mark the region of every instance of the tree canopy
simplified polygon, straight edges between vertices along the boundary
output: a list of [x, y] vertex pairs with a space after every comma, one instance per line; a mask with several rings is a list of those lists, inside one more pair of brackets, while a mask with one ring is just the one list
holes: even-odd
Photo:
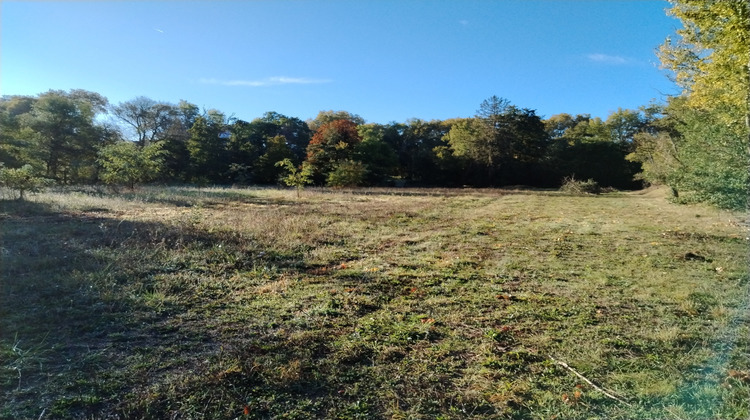
[[295, 169], [303, 166], [310, 181], [322, 185], [499, 186], [513, 184], [557, 187], [566, 176], [583, 174], [605, 185], [626, 188], [637, 186], [631, 179], [634, 173], [624, 157], [644, 126], [641, 110], [619, 110], [606, 121], [584, 115], [559, 114], [544, 120], [531, 109], [519, 107], [495, 95], [482, 102], [474, 117], [441, 121], [410, 120], [385, 124], [368, 123], [360, 116], [344, 111], [322, 111], [310, 122], [271, 111], [249, 122], [231, 117], [216, 109], [204, 110], [183, 99], [177, 105], [141, 96], [111, 107], [100, 94], [79, 90], [47, 92], [33, 97], [1, 97], [0, 106], [0, 161], [8, 168], [18, 168], [28, 164], [35, 168], [35, 172], [59, 183], [104, 183], [125, 185], [133, 189], [138, 184], [152, 181], [227, 184], [278, 184], [289, 176], [289, 164], [276, 165], [288, 161]]
[[659, 55], [664, 67], [671, 70], [675, 81], [682, 90], [681, 94], [670, 99], [663, 111], [667, 124], [650, 124], [654, 129], [636, 137], [636, 146], [629, 158], [643, 165], [642, 177], [649, 182], [668, 184], [681, 200], [708, 202], [722, 207], [747, 208], [750, 152], [750, 3], [743, 1], [673, 0], [669, 13], [680, 20], [683, 26], [660, 47]]

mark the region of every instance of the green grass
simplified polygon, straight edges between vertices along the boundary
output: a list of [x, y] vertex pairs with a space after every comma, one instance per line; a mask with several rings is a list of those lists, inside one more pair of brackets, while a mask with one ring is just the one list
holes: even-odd
[[[306, 190], [298, 200], [294, 191], [269, 189], [147, 188], [128, 194], [61, 192], [35, 195], [25, 202], [0, 201], [1, 251], [0, 279], [0, 419], [74, 418], [421, 419], [743, 419], [750, 416], [750, 315], [748, 309], [748, 231], [740, 214], [667, 203], [657, 192], [572, 196], [550, 191], [488, 190]], [[562, 362], [624, 402], [607, 397], [551, 358]]]

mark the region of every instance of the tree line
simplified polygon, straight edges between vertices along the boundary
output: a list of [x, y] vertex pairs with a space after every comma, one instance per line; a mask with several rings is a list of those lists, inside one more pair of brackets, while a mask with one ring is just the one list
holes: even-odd
[[628, 189], [650, 184], [668, 184], [676, 198], [685, 201], [705, 201], [721, 207], [744, 208], [747, 204], [750, 139], [750, 7], [745, 1], [707, 2], [699, 0], [675, 0], [669, 12], [684, 23], [676, 39], [667, 39], [658, 54], [683, 91], [662, 104], [651, 104], [635, 110], [619, 109], [604, 120], [585, 114], [558, 114], [545, 119], [531, 109], [519, 107], [496, 95], [482, 101], [474, 117], [428, 121], [417, 119], [384, 124], [367, 123], [361, 116], [344, 111], [322, 111], [308, 122], [271, 111], [247, 122], [214, 109], [205, 110], [185, 100], [175, 104], [139, 97], [114, 105], [98, 93], [82, 90], [53, 90], [34, 96], [3, 96], [0, 100], [0, 184], [20, 186], [21, 193], [40, 185], [102, 183], [132, 186], [140, 183], [263, 184], [350, 186], [461, 186], [492, 187], [514, 185], [557, 187], [566, 179], [591, 180], [605, 187]]
[[112, 105], [99, 93], [80, 90], [46, 92], [35, 96], [4, 96], [0, 101], [0, 161], [8, 168], [32, 167], [35, 173], [60, 184], [109, 182], [133, 185], [144, 182], [216, 184], [277, 184], [289, 169], [276, 163], [288, 159], [296, 168], [305, 163], [311, 170], [311, 182], [320, 185], [343, 186], [368, 185], [470, 186], [497, 186], [520, 184], [535, 186], [556, 186], [566, 176], [592, 178], [606, 186], [629, 189], [640, 185], [632, 179], [640, 166], [624, 159], [632, 150], [633, 136], [650, 125], [654, 116], [647, 110], [617, 110], [605, 121], [585, 115], [560, 114], [543, 120], [534, 110], [517, 107], [496, 95], [484, 101], [474, 117], [431, 121], [412, 119], [402, 123], [366, 123], [362, 117], [345, 111], [323, 111], [309, 122], [270, 111], [250, 122], [231, 117], [215, 109], [204, 110], [184, 100], [175, 105], [143, 97]]

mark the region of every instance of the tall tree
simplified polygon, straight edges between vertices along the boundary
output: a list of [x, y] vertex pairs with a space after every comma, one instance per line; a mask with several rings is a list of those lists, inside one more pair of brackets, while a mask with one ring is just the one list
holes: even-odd
[[394, 174], [397, 167], [398, 159], [396, 153], [389, 144], [384, 141], [385, 136], [388, 131], [387, 126], [376, 124], [365, 124], [358, 127], [358, 131], [362, 139], [360, 143], [355, 146], [354, 155], [355, 160], [363, 163], [367, 167], [366, 179], [366, 183], [372, 185], [384, 184]]
[[683, 94], [688, 97], [688, 105], [708, 109], [720, 109], [733, 108], [743, 117], [748, 115], [750, 68], [750, 6], [747, 1], [735, 0], [722, 1], [716, 0], [671, 0], [672, 8], [667, 12], [681, 21], [683, 27], [676, 31], [677, 38], [668, 37], [660, 49], [660, 58], [665, 68], [672, 69], [676, 83], [684, 89]]
[[258, 158], [255, 170], [255, 181], [259, 183], [268, 184], [279, 183], [281, 176], [289, 169], [284, 167], [276, 165], [278, 162], [294, 158], [294, 154], [287, 143], [286, 137], [280, 135], [268, 139], [265, 153]]
[[445, 139], [456, 156], [464, 157], [476, 163], [480, 163], [485, 166], [493, 164], [497, 153], [494, 147], [485, 140], [482, 124], [476, 118], [465, 118], [453, 122], [451, 129], [445, 137]]
[[450, 129], [450, 125], [438, 120], [427, 121], [420, 119], [410, 119], [403, 125], [396, 125], [384, 133], [384, 140], [390, 144], [397, 133], [401, 131], [399, 147], [395, 148], [399, 159], [400, 169], [400, 175], [404, 180], [421, 185], [435, 185], [443, 177], [440, 173], [440, 160], [436, 154], [435, 149], [444, 145], [443, 138]]
[[517, 162], [526, 163], [535, 163], [542, 157], [549, 142], [549, 138], [545, 130], [544, 124], [540, 117], [536, 115], [536, 111], [529, 109], [512, 106], [508, 108], [505, 117], [505, 122], [510, 140], [509, 150], [511, 155], [510, 158]]
[[[679, 160], [675, 141], [679, 136], [676, 127], [677, 121], [668, 114], [665, 114], [665, 105], [651, 105], [642, 108], [645, 124], [642, 130], [633, 135], [632, 152], [625, 157], [630, 161], [640, 163], [641, 171], [636, 174], [636, 179], [645, 181], [646, 184], [663, 185], [673, 185], [675, 176], [679, 173], [679, 169], [682, 165]], [[672, 189], [673, 196], [677, 194], [677, 189]]]
[[168, 103], [158, 102], [144, 96], [140, 96], [125, 102], [123, 102], [111, 108], [112, 114], [134, 131], [135, 137], [134, 139], [139, 147], [143, 147], [156, 141], [164, 139], [168, 131], [180, 114], [180, 110], [190, 112], [190, 110], [184, 110]]
[[188, 181], [190, 177], [190, 154], [188, 150], [187, 145], [190, 135], [189, 129], [192, 127], [196, 119], [200, 114], [200, 110], [198, 106], [189, 102], [184, 100], [180, 100], [176, 108], [176, 117], [172, 119], [171, 124], [162, 137], [161, 143], [163, 148], [163, 167], [160, 173], [162, 180], [167, 181]]
[[632, 179], [639, 169], [637, 164], [627, 161], [626, 156], [632, 148], [634, 133], [636, 124], [631, 120], [633, 115], [639, 116], [639, 112], [627, 110], [619, 110], [609, 116], [606, 122], [597, 117], [593, 118], [587, 114], [580, 114], [574, 117], [568, 114], [554, 115], [544, 122], [545, 127], [550, 139], [543, 162], [543, 175], [545, 179], [539, 183], [559, 186], [564, 178], [573, 177], [580, 179], [593, 179], [600, 185], [626, 189], [637, 188], [640, 184]]
[[190, 158], [192, 177], [193, 181], [222, 183], [227, 181], [226, 177], [229, 167], [229, 163], [226, 158], [226, 144], [228, 136], [223, 125], [219, 123], [217, 118], [211, 119], [199, 115], [190, 129], [190, 137], [187, 143]]
[[647, 123], [645, 117], [640, 110], [633, 110], [618, 108], [617, 111], [610, 114], [605, 122], [610, 131], [610, 138], [616, 143], [629, 146], [632, 145], [634, 135], [644, 130]]
[[361, 125], [365, 123], [365, 121], [361, 116], [344, 111], [337, 111], [329, 110], [327, 111], [320, 111], [315, 119], [309, 120], [307, 123], [310, 129], [314, 132], [319, 130], [324, 125], [337, 120], [347, 120], [352, 122], [356, 125]]
[[71, 93], [60, 91], [50, 91], [39, 96], [32, 106], [30, 111], [22, 116], [22, 122], [29, 130], [30, 141], [36, 158], [43, 162], [45, 175], [62, 183], [67, 183], [88, 180], [95, 176], [95, 164], [97, 148], [112, 140], [117, 133], [95, 122], [98, 110], [104, 109], [103, 98], [97, 94], [78, 90]]
[[445, 138], [457, 156], [466, 158], [477, 168], [483, 168], [485, 177], [477, 177], [473, 183], [484, 185], [497, 185], [509, 182], [524, 182], [527, 174], [543, 155], [547, 145], [548, 136], [543, 123], [533, 110], [519, 108], [511, 104], [508, 100], [493, 96], [483, 102], [474, 118], [462, 120], [454, 124]]
[[747, 207], [748, 165], [750, 153], [750, 2], [737, 0], [673, 0], [669, 13], [681, 21], [683, 27], [677, 31], [676, 38], [669, 37], [659, 50], [663, 66], [673, 71], [674, 80], [683, 89], [680, 100], [670, 100], [666, 113], [676, 121], [677, 136], [673, 140], [677, 165], [672, 176], [667, 177], [672, 187], [687, 193], [688, 198], [710, 202], [723, 207]]
[[102, 168], [101, 179], [106, 183], [112, 185], [124, 185], [133, 190], [136, 184], [149, 182], [157, 178], [163, 167], [163, 143], [154, 143], [142, 148], [137, 147], [135, 143], [128, 141], [122, 141], [100, 148], [98, 161]]
[[177, 106], [179, 119], [183, 126], [186, 130], [190, 128], [194, 123], [196, 119], [200, 114], [200, 110], [198, 106], [189, 102], [185, 100], [180, 100]]
[[36, 162], [32, 157], [33, 153], [31, 146], [31, 139], [34, 133], [22, 124], [23, 115], [31, 111], [36, 98], [29, 96], [4, 96], [0, 98], [0, 163], [10, 168], [19, 168], [25, 164], [32, 164], [32, 166], [41, 166], [41, 164]]
[[316, 131], [307, 148], [307, 160], [313, 171], [315, 182], [322, 182], [335, 167], [340, 162], [349, 160], [353, 157], [355, 145], [361, 142], [361, 138], [358, 132], [356, 123], [350, 120], [340, 119], [329, 122], [323, 125]]
[[261, 119], [262, 121], [274, 124], [277, 128], [274, 136], [282, 135], [286, 140], [286, 144], [294, 155], [294, 163], [301, 163], [304, 159], [306, 155], [306, 150], [312, 136], [312, 132], [307, 123], [296, 117], [290, 117], [274, 112], [266, 112]]
[[486, 165], [488, 169], [488, 179], [492, 180], [496, 165], [506, 164], [511, 154], [511, 134], [506, 123], [506, 117], [511, 107], [510, 101], [493, 95], [493, 96], [483, 101], [476, 115], [476, 119], [479, 123], [479, 135], [474, 139], [473, 146], [477, 151], [486, 161]]

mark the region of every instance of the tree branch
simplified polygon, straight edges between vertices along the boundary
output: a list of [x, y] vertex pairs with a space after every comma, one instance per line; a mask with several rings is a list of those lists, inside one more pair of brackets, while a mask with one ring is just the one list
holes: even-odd
[[602, 393], [606, 396], [628, 406], [632, 406], [631, 404], [615, 396], [596, 385], [588, 379], [568, 365], [567, 363], [560, 361], [549, 355], [548, 357], [555, 363], [567, 369], [583, 380], [590, 385], [595, 389]]

